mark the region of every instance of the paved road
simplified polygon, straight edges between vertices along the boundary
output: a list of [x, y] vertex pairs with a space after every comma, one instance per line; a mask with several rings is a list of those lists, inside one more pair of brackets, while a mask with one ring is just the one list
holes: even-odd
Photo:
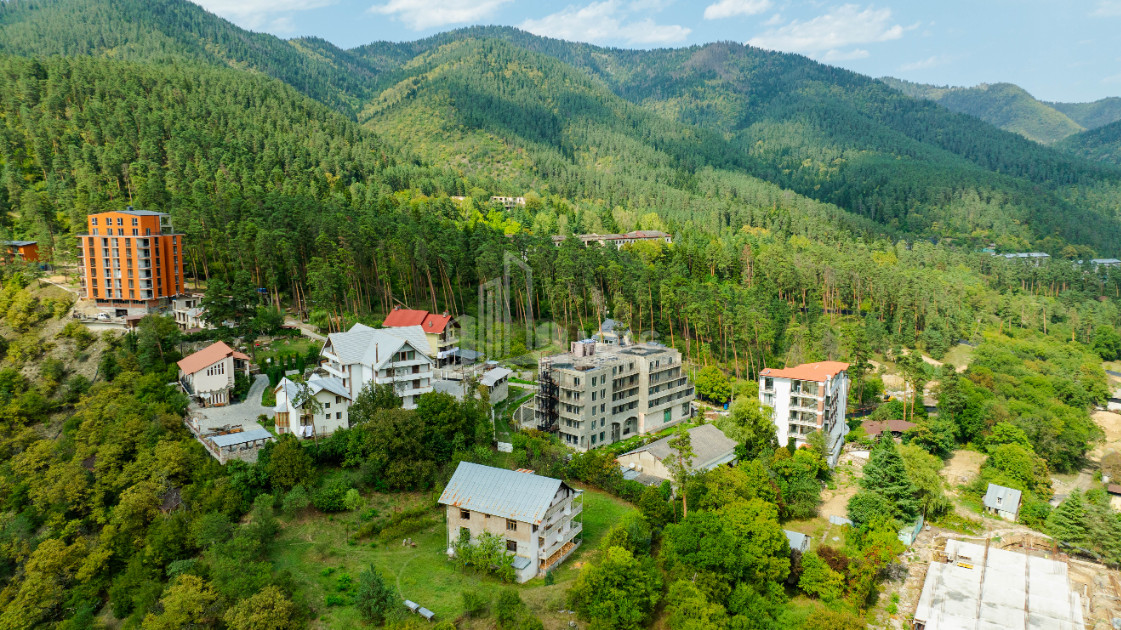
[[269, 382], [268, 375], [257, 374], [245, 401], [222, 407], [200, 408], [192, 406], [192, 410], [201, 416], [200, 427], [203, 431], [226, 425], [239, 425], [248, 428], [258, 428], [257, 417], [262, 414], [272, 416], [272, 409], [261, 406], [261, 397]]
[[298, 328], [304, 336], [317, 341], [324, 342], [326, 341], [326, 337], [313, 331], [312, 326], [291, 318], [285, 318], [285, 326], [292, 326]]

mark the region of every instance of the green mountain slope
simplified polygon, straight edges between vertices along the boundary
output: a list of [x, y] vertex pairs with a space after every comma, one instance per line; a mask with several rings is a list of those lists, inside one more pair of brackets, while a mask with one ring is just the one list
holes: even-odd
[[[384, 73], [379, 106], [363, 115], [389, 138], [430, 120], [454, 120], [458, 130], [485, 128], [503, 138], [515, 136], [540, 146], [550, 144], [565, 153], [556, 121], [581, 110], [564, 104], [550, 117], [522, 109], [522, 100], [536, 108], [555, 95], [550, 91], [579, 79], [581, 73], [566, 72], [563, 80], [545, 81], [526, 91], [509, 87], [520, 73], [552, 77], [559, 66], [582, 70], [586, 89], [611, 93], [661, 120], [674, 121], [703, 141], [703, 151], [686, 150], [701, 163], [748, 174], [908, 232], [956, 236], [1013, 233], [1031, 239], [1055, 234], [1074, 242], [1107, 243], [1096, 234], [1117, 232], [1113, 218], [1064, 201], [1061, 190], [1072, 184], [1091, 186], [1116, 179], [1118, 173], [1105, 171], [976, 120], [903, 95], [874, 80], [791, 55], [767, 52], [732, 44], [654, 51], [615, 50], [536, 37], [513, 29], [491, 27], [466, 29], [407, 44], [376, 44], [353, 51], [387, 66], [418, 51], [431, 51]], [[480, 37], [479, 42], [506, 41], [502, 59], [470, 59], [457, 44]], [[422, 132], [407, 140], [413, 147], [431, 143], [427, 155], [436, 155], [468, 140], [442, 135], [431, 139]], [[618, 132], [661, 149], [672, 144], [643, 131], [659, 127], [647, 122]], [[486, 96], [469, 94], [475, 77], [501, 76]], [[587, 113], [592, 119], [616, 122], [626, 120], [613, 107]], [[385, 104], [400, 102], [404, 93], [412, 96], [411, 114], [389, 112]], [[511, 121], [524, 119], [527, 124], [512, 128]], [[625, 161], [629, 153], [614, 153], [615, 159]]]
[[1036, 99], [1020, 87], [1007, 83], [984, 84], [969, 88], [939, 87], [908, 82], [884, 76], [882, 82], [910, 96], [934, 101], [950, 110], [979, 118], [1002, 129], [1013, 132], [1040, 143], [1050, 144], [1084, 130], [1083, 126], [1055, 108]]
[[1055, 109], [1065, 114], [1084, 128], [1090, 130], [1110, 124], [1121, 119], [1121, 97], [1108, 97], [1097, 101], [1086, 103], [1046, 103]]
[[365, 65], [346, 52], [322, 40], [302, 40], [287, 42], [271, 35], [249, 32], [209, 13], [197, 5], [183, 0], [27, 0], [19, 2], [0, 2], [0, 53], [43, 56], [93, 56], [156, 62], [191, 61], [255, 71], [280, 79], [304, 93], [339, 110], [352, 113], [367, 96], [372, 73]]
[[1057, 147], [1085, 158], [1114, 164], [1121, 165], [1121, 120], [1105, 126], [1078, 134], [1065, 139]]

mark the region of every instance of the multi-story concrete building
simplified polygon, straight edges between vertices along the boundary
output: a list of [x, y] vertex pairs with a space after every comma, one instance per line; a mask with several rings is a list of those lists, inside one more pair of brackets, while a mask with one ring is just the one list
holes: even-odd
[[415, 326], [387, 329], [376, 329], [357, 323], [348, 332], [330, 334], [320, 354], [327, 360], [321, 365], [330, 374], [340, 379], [353, 401], [368, 382], [379, 384], [392, 383], [405, 408], [415, 408], [418, 396], [432, 391], [433, 359], [427, 354], [428, 342], [422, 327]]
[[99, 307], [116, 309], [116, 316], [141, 314], [167, 306], [170, 298], [184, 291], [183, 268], [183, 235], [174, 232], [165, 213], [133, 209], [130, 205], [127, 210], [90, 215], [87, 219], [87, 233], [79, 236], [83, 298], [94, 300]]
[[[657, 230], [637, 230], [620, 234], [593, 234], [574, 235], [573, 238], [577, 238], [586, 246], [593, 244], [604, 245], [613, 245], [618, 248], [637, 242], [660, 242], [668, 244], [672, 243], [673, 236]], [[555, 245], [559, 247], [567, 238], [562, 235], [554, 235], [552, 238]]]
[[572, 488], [560, 480], [536, 475], [526, 470], [513, 471], [466, 462], [461, 462], [438, 500], [447, 510], [448, 554], [453, 556], [457, 542], [474, 542], [482, 534], [489, 533], [503, 538], [519, 583], [544, 575], [565, 560], [581, 544], [582, 524], [580, 517], [583, 505], [582, 492]]
[[763, 369], [760, 374], [759, 400], [763, 404], [772, 408], [779, 444], [785, 446], [792, 437], [800, 448], [807, 443], [807, 436], [815, 431], [821, 431], [825, 437], [827, 457], [831, 466], [835, 465], [839, 457], [847, 429], [845, 418], [848, 392], [847, 363], [828, 361], [801, 365], [784, 369]]
[[636, 435], [664, 429], [691, 417], [691, 403], [695, 397], [694, 388], [683, 372], [680, 352], [660, 344], [619, 345], [597, 344], [592, 339], [573, 343], [571, 352], [541, 359], [539, 366], [539, 389], [535, 397], [535, 419], [539, 429], [558, 432], [563, 443], [582, 452]]

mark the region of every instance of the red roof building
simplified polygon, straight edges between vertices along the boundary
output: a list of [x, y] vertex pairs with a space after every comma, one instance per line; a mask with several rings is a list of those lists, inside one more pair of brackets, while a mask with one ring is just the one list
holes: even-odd
[[250, 357], [231, 348], [226, 344], [219, 341], [178, 361], [180, 381], [189, 395], [205, 406], [218, 406], [229, 404], [231, 392], [234, 386], [236, 374], [240, 373], [248, 376]]
[[383, 320], [383, 328], [398, 328], [416, 326], [420, 326], [425, 334], [429, 344], [428, 355], [435, 358], [437, 367], [441, 367], [454, 361], [457, 348], [454, 347], [458, 342], [457, 327], [453, 321], [453, 317], [446, 312], [439, 314], [431, 313], [425, 310], [417, 310], [397, 307]]
[[808, 435], [818, 431], [824, 434], [828, 461], [831, 466], [837, 465], [847, 428], [845, 421], [848, 386], [847, 374], [848, 364], [834, 360], [800, 365], [782, 369], [767, 368], [760, 372], [759, 387], [760, 404], [772, 408], [772, 417], [779, 442], [784, 445], [792, 441], [799, 447], [808, 443]]

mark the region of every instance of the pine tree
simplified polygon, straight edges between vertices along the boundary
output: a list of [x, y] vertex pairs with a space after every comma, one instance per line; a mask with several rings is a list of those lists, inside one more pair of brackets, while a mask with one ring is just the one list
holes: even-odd
[[872, 450], [869, 462], [863, 469], [862, 489], [882, 494], [893, 506], [895, 517], [905, 523], [911, 523], [919, 513], [918, 490], [909, 477], [903, 460], [890, 436], [885, 434], [876, 444]]
[[1084, 544], [1087, 539], [1087, 507], [1082, 493], [1076, 490], [1069, 495], [1049, 516], [1046, 523], [1047, 530], [1052, 536], [1061, 541], [1073, 544]]

